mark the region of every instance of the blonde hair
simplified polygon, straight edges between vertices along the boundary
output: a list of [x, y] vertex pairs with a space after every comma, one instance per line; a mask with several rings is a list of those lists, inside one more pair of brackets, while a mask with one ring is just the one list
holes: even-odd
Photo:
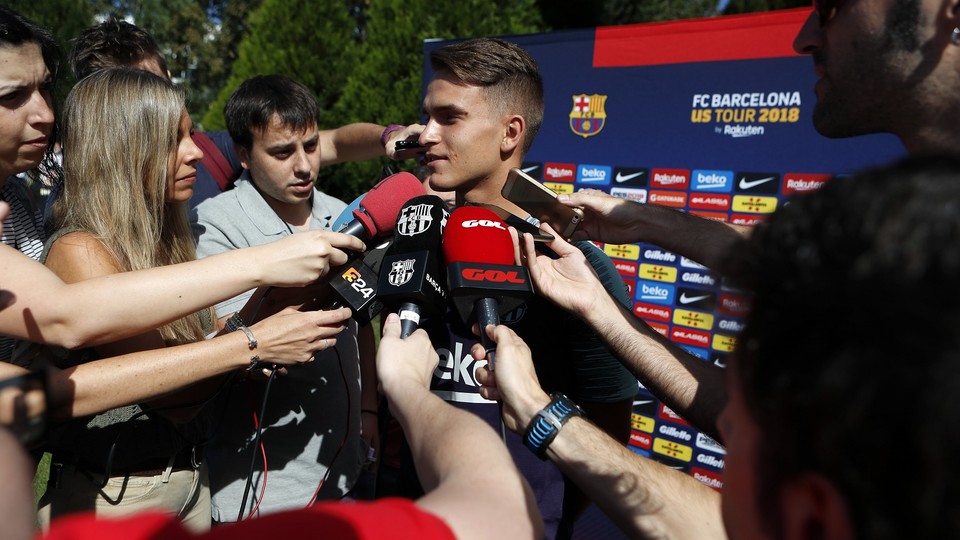
[[[126, 68], [111, 68], [92, 74], [78, 83], [69, 94], [64, 107], [63, 130], [64, 179], [63, 188], [55, 204], [53, 217], [55, 227], [88, 232], [98, 238], [115, 258], [122, 271], [139, 270], [196, 259], [195, 244], [187, 218], [185, 203], [166, 203], [165, 198], [170, 157], [177, 151], [181, 116], [184, 109], [183, 93], [166, 80], [148, 72]], [[167, 343], [181, 343], [203, 339], [204, 332], [198, 316], [187, 316], [158, 329]]]

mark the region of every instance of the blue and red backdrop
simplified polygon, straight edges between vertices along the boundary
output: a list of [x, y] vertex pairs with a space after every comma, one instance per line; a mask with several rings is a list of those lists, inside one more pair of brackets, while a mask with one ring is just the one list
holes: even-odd
[[[794, 53], [791, 43], [811, 10], [797, 9], [758, 14], [506, 37], [527, 49], [537, 60], [545, 82], [545, 120], [523, 168], [556, 192], [567, 193], [593, 187], [644, 203], [665, 205], [721, 221], [754, 225], [788, 201], [791, 195], [816, 189], [831, 177], [894, 160], [905, 152], [896, 138], [885, 134], [833, 141], [817, 134], [811, 123], [816, 78], [811, 59]], [[663, 335], [704, 360], [722, 366], [733, 349], [750, 303], [748, 294], [726, 285], [722, 277], [686, 258], [649, 244], [601, 245], [615, 263], [634, 300], [634, 313]], [[631, 449], [688, 473], [716, 489], [722, 489], [723, 447], [690, 426], [639, 384], [632, 420]], [[429, 52], [450, 42], [425, 42], [425, 83], [430, 80]]]

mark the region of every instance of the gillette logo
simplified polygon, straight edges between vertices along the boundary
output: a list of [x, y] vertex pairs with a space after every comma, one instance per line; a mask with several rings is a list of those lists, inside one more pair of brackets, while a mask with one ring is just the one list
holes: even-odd
[[734, 176], [732, 171], [694, 170], [692, 174], [692, 189], [698, 191], [727, 192], [731, 192], [734, 182]]
[[672, 263], [676, 262], [677, 256], [671, 252], [654, 249], [646, 249], [643, 253], [643, 258], [647, 260]]
[[579, 165], [576, 181], [580, 183], [599, 184], [605, 185], [610, 183], [611, 173], [612, 172], [611, 167], [607, 166], [593, 165]]
[[642, 301], [666, 304], [672, 304], [675, 296], [675, 287], [671, 285], [658, 283], [654, 283], [641, 280], [642, 281], [638, 281], [637, 299]]

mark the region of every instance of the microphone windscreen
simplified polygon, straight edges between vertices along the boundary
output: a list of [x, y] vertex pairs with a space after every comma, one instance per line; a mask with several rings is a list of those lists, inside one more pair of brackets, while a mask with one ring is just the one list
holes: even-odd
[[341, 213], [337, 218], [331, 228], [332, 231], [338, 232], [354, 219], [353, 211], [358, 209], [363, 198], [365, 197], [366, 193], [363, 193], [355, 198]]
[[443, 230], [447, 223], [450, 215], [444, 202], [441, 198], [435, 195], [422, 195], [406, 201], [397, 218], [393, 242], [390, 252], [397, 253], [410, 252], [422, 250], [436, 251], [440, 248]]
[[389, 235], [393, 230], [400, 212], [406, 202], [415, 197], [427, 194], [420, 180], [410, 173], [406, 172], [400, 172], [386, 178], [375, 185], [363, 198], [360, 202], [360, 208], [354, 211], [354, 217], [362, 222], [365, 230], [371, 238]]
[[464, 206], [453, 210], [442, 238], [442, 246], [445, 263], [449, 265], [455, 263], [480, 263], [510, 265], [514, 265], [514, 254], [513, 243], [505, 223], [490, 210], [477, 206]]

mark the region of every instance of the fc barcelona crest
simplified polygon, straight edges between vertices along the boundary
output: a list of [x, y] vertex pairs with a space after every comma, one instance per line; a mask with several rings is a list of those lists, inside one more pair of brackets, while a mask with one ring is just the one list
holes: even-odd
[[404, 285], [413, 277], [415, 259], [409, 259], [392, 262], [388, 277], [388, 281], [391, 286], [398, 287]]
[[576, 134], [585, 138], [599, 133], [604, 127], [606, 118], [605, 105], [608, 95], [591, 94], [593, 95], [580, 94], [572, 96], [573, 102], [573, 108], [569, 115], [570, 121], [570, 128]]

